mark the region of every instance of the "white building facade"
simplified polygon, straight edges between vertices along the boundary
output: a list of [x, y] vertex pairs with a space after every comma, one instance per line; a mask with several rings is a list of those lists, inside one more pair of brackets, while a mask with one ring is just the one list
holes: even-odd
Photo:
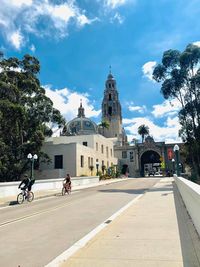
[[45, 163], [41, 163], [40, 166], [39, 171], [36, 172], [36, 179], [55, 178], [65, 177], [68, 172], [72, 177], [80, 176], [91, 176], [96, 175], [97, 171], [102, 171], [102, 166], [106, 169], [110, 167], [118, 164], [118, 160], [114, 157], [114, 153], [113, 142], [107, 138], [99, 134], [93, 134], [89, 135], [85, 135], [52, 137], [47, 139], [44, 144], [43, 148], [43, 152], [49, 156], [50, 160], [49, 164]]

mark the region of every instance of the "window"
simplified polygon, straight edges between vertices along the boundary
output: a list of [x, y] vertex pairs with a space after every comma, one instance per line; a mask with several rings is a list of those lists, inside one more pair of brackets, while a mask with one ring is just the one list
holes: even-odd
[[83, 146], [87, 146], [87, 142], [83, 142], [83, 144], [82, 142]]
[[109, 82], [109, 88], [111, 88], [111, 84]]
[[101, 153], [104, 153], [104, 148], [102, 144], [101, 147]]
[[91, 158], [91, 166], [93, 166], [93, 158]]
[[109, 95], [109, 101], [111, 101], [112, 100], [111, 95], [110, 93]]
[[130, 154], [130, 162], [131, 162], [135, 161], [133, 159], [133, 151], [131, 151]]
[[54, 158], [54, 168], [57, 169], [63, 169], [63, 155], [55, 155]]
[[96, 141], [96, 151], [98, 151], [98, 143]]
[[88, 157], [88, 167], [90, 167], [90, 157]]
[[122, 151], [122, 158], [127, 158], [127, 151]]
[[108, 147], [106, 147], [106, 155], [108, 158]]
[[84, 156], [82, 154], [80, 160], [81, 158], [81, 167], [84, 167]]
[[112, 149], [110, 149], [110, 154], [112, 158]]
[[108, 114], [111, 115], [112, 115], [112, 107], [108, 107]]

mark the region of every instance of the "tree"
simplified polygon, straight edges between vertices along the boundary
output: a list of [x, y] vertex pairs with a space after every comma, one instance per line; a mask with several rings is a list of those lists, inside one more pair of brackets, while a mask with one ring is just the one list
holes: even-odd
[[98, 124], [100, 125], [98, 126], [103, 128], [103, 134], [104, 136], [104, 131], [105, 127], [107, 130], [110, 126], [110, 123], [106, 120], [102, 120], [100, 124]]
[[138, 127], [138, 134], [142, 136], [142, 144], [144, 141], [144, 137], [149, 134], [149, 127], [144, 125], [145, 124], [141, 125]]
[[165, 99], [177, 99], [181, 104], [181, 109], [179, 113], [179, 120], [182, 127], [180, 133], [179, 133], [185, 143], [186, 148], [187, 146], [188, 153], [185, 153], [191, 158], [188, 161], [195, 172], [198, 178], [200, 177], [200, 70], [199, 66], [200, 62], [200, 47], [199, 47], [190, 43], [182, 53], [180, 51], [171, 49], [164, 52], [162, 59], [162, 63], [157, 65], [154, 70], [153, 74], [153, 78], [158, 82], [162, 82], [161, 88], [161, 92]]
[[42, 161], [46, 156], [41, 151], [41, 147], [46, 136], [52, 136], [52, 127], [58, 124], [58, 127], [62, 127], [65, 122], [59, 111], [53, 108], [53, 103], [45, 94], [45, 89], [41, 87], [40, 82], [38, 78], [38, 74], [40, 70], [40, 66], [39, 62], [36, 58], [29, 55], [25, 55], [22, 60], [15, 58], [10, 58], [6, 59], [2, 56], [0, 60], [0, 66], [1, 70], [0, 75], [0, 181], [7, 181], [18, 180], [23, 172], [28, 169], [27, 154], [31, 152], [33, 154], [37, 153]]

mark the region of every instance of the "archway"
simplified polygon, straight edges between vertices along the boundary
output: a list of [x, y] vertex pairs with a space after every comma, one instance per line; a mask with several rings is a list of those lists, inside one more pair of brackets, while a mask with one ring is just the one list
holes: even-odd
[[145, 152], [144, 152], [141, 157], [141, 176], [150, 175], [152, 174], [153, 175], [157, 172], [159, 171], [160, 167], [160, 162], [161, 164], [160, 157], [161, 157], [158, 152], [157, 152], [153, 150], [149, 150]]

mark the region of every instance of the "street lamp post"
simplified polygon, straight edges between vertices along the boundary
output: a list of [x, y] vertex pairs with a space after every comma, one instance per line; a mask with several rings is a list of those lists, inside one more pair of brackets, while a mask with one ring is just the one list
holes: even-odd
[[177, 176], [180, 176], [179, 159], [179, 147], [177, 144], [173, 147], [175, 148], [173, 149], [175, 153], [176, 159], [176, 172]]
[[37, 154], [32, 155], [30, 152], [27, 156], [28, 160], [29, 159], [31, 163], [31, 179], [34, 179], [34, 173], [33, 175], [34, 169], [34, 160], [37, 160], [38, 158]]
[[175, 160], [176, 159], [172, 158], [172, 165], [173, 175], [175, 171]]

